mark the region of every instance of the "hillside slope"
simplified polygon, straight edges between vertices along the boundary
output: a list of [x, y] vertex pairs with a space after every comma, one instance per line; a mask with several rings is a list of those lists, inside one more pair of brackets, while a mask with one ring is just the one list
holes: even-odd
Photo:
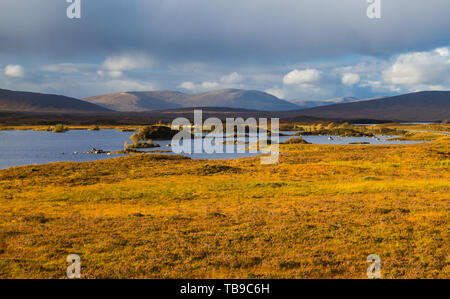
[[366, 119], [381, 120], [404, 121], [440, 121], [450, 118], [450, 91], [425, 91], [420, 92], [378, 99], [348, 103], [331, 105], [300, 110], [288, 113], [293, 115], [297, 115], [335, 119]]
[[0, 111], [9, 111], [32, 112], [106, 112], [110, 110], [100, 106], [77, 99], [64, 96], [29, 92], [13, 91], [0, 89]]

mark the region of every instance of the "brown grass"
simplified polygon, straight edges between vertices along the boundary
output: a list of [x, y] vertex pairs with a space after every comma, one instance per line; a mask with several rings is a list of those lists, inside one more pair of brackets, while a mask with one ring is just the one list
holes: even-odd
[[449, 244], [450, 138], [442, 137], [430, 143], [414, 145], [372, 146], [282, 145], [280, 164], [271, 166], [260, 165], [259, 157], [227, 161], [204, 161], [172, 156], [139, 155], [89, 163], [57, 163], [39, 166], [19, 167], [0, 171], [0, 278], [64, 278], [67, 265], [65, 261], [68, 254], [80, 254], [83, 278], [364, 278], [367, 267], [366, 259], [369, 254], [377, 254], [381, 257], [383, 278], [449, 278]]

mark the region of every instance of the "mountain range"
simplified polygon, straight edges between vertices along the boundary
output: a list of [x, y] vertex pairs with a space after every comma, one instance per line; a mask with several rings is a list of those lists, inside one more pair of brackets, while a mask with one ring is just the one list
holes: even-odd
[[116, 93], [92, 97], [81, 100], [65, 96], [6, 90], [0, 89], [0, 112], [29, 112], [46, 113], [53, 112], [76, 113], [109, 113], [111, 118], [119, 117], [118, 112], [122, 115], [134, 113], [157, 115], [164, 113], [168, 115], [179, 111], [186, 113], [193, 108], [207, 108], [223, 115], [227, 114], [232, 115], [242, 113], [246, 115], [256, 114], [257, 111], [263, 112], [270, 117], [278, 117], [284, 119], [300, 119], [304, 118], [315, 119], [350, 120], [410, 121], [415, 122], [438, 121], [450, 119], [450, 91], [426, 91], [389, 97], [360, 100], [355, 98], [342, 98], [319, 102], [310, 101], [301, 102], [297, 105], [260, 91], [253, 91], [233, 89], [221, 90], [197, 94], [189, 94], [173, 91], [131, 92]]
[[226, 89], [196, 94], [189, 94], [173, 91], [130, 92], [115, 93], [86, 98], [82, 100], [113, 110], [124, 112], [134, 112], [194, 107], [222, 107], [266, 111], [285, 111], [299, 109], [298, 105], [292, 103], [278, 98], [265, 92], [257, 91], [233, 89]]
[[450, 118], [450, 91], [424, 91], [419, 92], [389, 97], [379, 98], [348, 103], [337, 104], [306, 109], [298, 111], [292, 111], [292, 114], [301, 114], [302, 116], [319, 117], [329, 119], [341, 119], [346, 120], [350, 119], [354, 120], [359, 119], [387, 120], [396, 121], [413, 121], [420, 122], [445, 120]]

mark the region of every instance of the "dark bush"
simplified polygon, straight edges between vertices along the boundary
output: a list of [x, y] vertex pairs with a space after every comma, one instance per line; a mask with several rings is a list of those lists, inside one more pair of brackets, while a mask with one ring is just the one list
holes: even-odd
[[178, 132], [179, 131], [173, 130], [169, 127], [165, 126], [149, 126], [142, 129], [137, 133], [137, 137], [141, 140], [147, 140], [151, 139], [158, 140], [169, 140], [173, 138]]

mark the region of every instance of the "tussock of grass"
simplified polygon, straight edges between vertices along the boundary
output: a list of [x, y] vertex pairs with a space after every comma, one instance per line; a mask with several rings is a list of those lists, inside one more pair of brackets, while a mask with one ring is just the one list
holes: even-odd
[[138, 142], [136, 143], [130, 144], [125, 148], [130, 149], [137, 149], [152, 148], [156, 148], [161, 146], [159, 145], [154, 143], [144, 142]]
[[221, 173], [225, 174], [229, 174], [238, 173], [242, 171], [240, 168], [236, 167], [232, 167], [225, 165], [214, 165], [206, 164], [203, 166], [198, 168], [194, 173], [201, 176], [206, 176]]
[[58, 124], [54, 127], [51, 127], [51, 131], [53, 131], [55, 133], [63, 133], [68, 131], [69, 129], [69, 128], [62, 124]]

